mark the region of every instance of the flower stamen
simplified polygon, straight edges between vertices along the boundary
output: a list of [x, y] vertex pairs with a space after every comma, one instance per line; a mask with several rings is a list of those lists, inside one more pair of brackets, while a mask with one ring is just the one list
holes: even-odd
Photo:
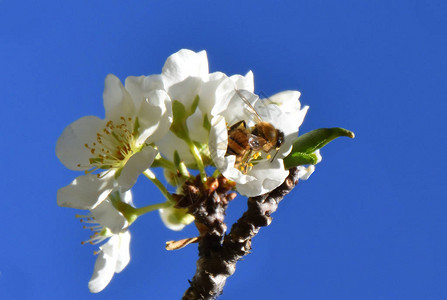
[[[104, 170], [119, 169], [123, 167], [133, 154], [141, 150], [142, 146], [137, 146], [138, 131], [134, 129], [138, 121], [136, 117], [127, 117], [121, 116], [116, 124], [113, 120], [107, 121], [106, 125], [101, 131], [96, 133], [96, 140], [90, 144], [84, 144], [84, 147], [89, 151], [92, 156], [89, 160], [91, 169], [84, 171], [87, 175], [100, 169]], [[97, 178], [101, 178], [107, 174], [102, 174]], [[80, 163], [77, 167], [83, 167]]]
[[76, 217], [79, 218], [81, 223], [93, 224], [91, 225], [86, 225], [82, 226], [83, 228], [94, 232], [89, 238], [88, 240], [82, 241], [81, 242], [82, 245], [88, 244], [95, 245], [102, 242], [103, 241], [111, 236], [112, 234], [109, 229], [104, 227], [97, 223], [97, 221], [90, 215], [78, 215], [77, 213]]

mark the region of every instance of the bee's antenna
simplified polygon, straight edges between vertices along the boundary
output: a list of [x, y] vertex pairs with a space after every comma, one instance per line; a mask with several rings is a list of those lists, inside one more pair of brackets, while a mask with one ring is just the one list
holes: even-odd
[[279, 146], [278, 148], [277, 146], [276, 151], [274, 155], [270, 161], [271, 162], [273, 162], [274, 159], [277, 155], [279, 151]]

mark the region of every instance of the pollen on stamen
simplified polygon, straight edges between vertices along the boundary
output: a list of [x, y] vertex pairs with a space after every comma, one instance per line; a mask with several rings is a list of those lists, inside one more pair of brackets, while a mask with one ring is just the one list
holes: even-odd
[[257, 151], [259, 152], [254, 153], [253, 158], [254, 159], [256, 159], [260, 157], [261, 156], [261, 152]]
[[[94, 168], [86, 173], [90, 173], [99, 169], [107, 170], [121, 168], [134, 153], [135, 139], [137, 134], [133, 132], [133, 125], [131, 121], [135, 118], [125, 116], [121, 116], [119, 124], [115, 124], [112, 120], [107, 121], [105, 127], [96, 133], [96, 141], [90, 144], [86, 144], [84, 145], [92, 156], [89, 160], [91, 166], [83, 166], [79, 163], [77, 167]], [[101, 174], [96, 176], [100, 178], [106, 174]]]

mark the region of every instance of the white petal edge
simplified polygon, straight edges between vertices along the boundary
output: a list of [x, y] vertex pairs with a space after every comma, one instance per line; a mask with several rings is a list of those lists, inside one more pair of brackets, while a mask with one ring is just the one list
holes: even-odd
[[208, 75], [208, 61], [206, 51], [201, 51], [197, 53], [193, 51], [187, 49], [183, 49], [168, 57], [162, 69], [162, 75], [164, 78], [165, 88], [167, 89], [174, 84], [182, 81], [188, 77], [200, 77]]
[[57, 202], [59, 206], [80, 209], [94, 209], [96, 206], [107, 198], [114, 188], [115, 183], [113, 177], [115, 172], [111, 171], [103, 176], [98, 178], [97, 174], [91, 174], [83, 175], [78, 177], [68, 185], [62, 188], [57, 191]]
[[124, 231], [123, 233], [119, 234], [119, 244], [118, 255], [115, 269], [115, 273], [120, 273], [128, 264], [130, 260], [130, 242], [131, 236], [129, 231]]
[[288, 175], [289, 171], [284, 169], [283, 161], [278, 159], [271, 162], [270, 161], [266, 161], [254, 166], [252, 170], [248, 173], [257, 179], [244, 183], [236, 183], [236, 189], [240, 194], [248, 197], [252, 197], [261, 195], [267, 193], [271, 191], [283, 183], [285, 179]]
[[103, 99], [105, 111], [106, 119], [109, 120], [118, 120], [122, 116], [131, 116], [135, 114], [135, 104], [132, 99], [130, 95], [124, 87], [120, 80], [113, 74], [108, 74], [105, 80], [105, 86], [103, 94]]
[[157, 141], [163, 137], [168, 132], [172, 122], [172, 113], [171, 100], [168, 94], [164, 91], [160, 90], [156, 90], [148, 94], [146, 99], [142, 100], [138, 115], [140, 128], [139, 129], [139, 136], [136, 143], [140, 145], [146, 141], [148, 143]]
[[114, 234], [118, 233], [128, 226], [128, 222], [126, 218], [115, 208], [109, 199], [102, 202], [93, 209], [91, 210], [91, 214], [97, 223], [98, 222], [101, 226], [108, 228]]
[[217, 99], [218, 99], [217, 88], [220, 84], [227, 76], [223, 73], [220, 72], [210, 73], [201, 85], [199, 95], [200, 99], [198, 107], [203, 113], [208, 115], [209, 118], [211, 118], [211, 112], [216, 103]]
[[164, 88], [162, 76], [157, 74], [158, 75], [142, 76], [130, 76], [126, 78], [125, 83], [125, 88], [129, 93], [134, 101], [137, 107], [141, 106], [141, 102], [149, 96], [149, 94], [156, 90], [163, 90]]
[[191, 164], [196, 162], [190, 151], [188, 146], [185, 141], [177, 137], [172, 131], [168, 131], [164, 137], [156, 143], [159, 150], [162, 155], [169, 160], [173, 161], [174, 156], [174, 152], [176, 149], [182, 159], [186, 164]]
[[307, 180], [310, 176], [315, 170], [315, 166], [313, 165], [311, 165], [307, 167], [303, 166], [299, 166], [298, 169], [298, 178], [302, 180]]
[[119, 249], [119, 239], [118, 235], [113, 235], [109, 240], [109, 241], [102, 246], [95, 263], [93, 274], [90, 280], [88, 286], [91, 293], [97, 293], [103, 290], [109, 283], [113, 277], [116, 267], [118, 257]]
[[91, 152], [85, 146], [85, 144], [92, 145], [92, 143], [96, 141], [96, 134], [104, 128], [105, 124], [105, 121], [95, 116], [86, 116], [77, 120], [66, 127], [59, 138], [56, 144], [56, 155], [64, 166], [72, 170], [77, 170], [75, 171], [90, 169], [91, 167], [89, 160], [92, 156]]
[[[214, 116], [221, 114], [226, 111], [229, 107], [230, 102], [234, 97], [238, 97], [235, 92], [235, 89], [244, 90], [253, 93], [254, 87], [253, 78], [253, 74], [250, 70], [246, 76], [236, 75], [230, 76], [232, 77], [223, 78], [219, 84], [216, 89], [216, 104], [211, 111], [211, 115]], [[240, 101], [243, 105], [243, 101], [239, 99], [238, 102]]]
[[301, 95], [300, 91], [288, 90], [287, 91], [283, 91], [273, 95], [269, 97], [269, 100], [281, 107], [281, 109], [285, 112], [295, 112], [300, 110], [301, 106], [299, 99]]
[[116, 179], [121, 188], [122, 191], [126, 191], [133, 187], [136, 182], [139, 175], [151, 166], [155, 157], [158, 152], [157, 150], [150, 146], [146, 146], [139, 152], [134, 154], [127, 162], [123, 168], [118, 178]]

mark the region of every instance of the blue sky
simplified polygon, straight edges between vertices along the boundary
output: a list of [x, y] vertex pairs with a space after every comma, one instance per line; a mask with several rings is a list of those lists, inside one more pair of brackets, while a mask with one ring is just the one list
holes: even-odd
[[[264, 228], [254, 240], [252, 253], [238, 264], [236, 273], [228, 281], [222, 299], [447, 299], [447, 206], [445, 194], [446, 140], [444, 133], [447, 87], [447, 2], [441, 0], [425, 1], [327, 1], [172, 1], [22, 1], [0, 0], [0, 86], [2, 103], [1, 132], [1, 185], [3, 189], [0, 264], [0, 299], [119, 299], [125, 296], [158, 299], [179, 299], [194, 273], [197, 254], [195, 245], [176, 252], [164, 251], [164, 241], [196, 235], [193, 225], [180, 232], [167, 231], [155, 213], [141, 218], [132, 225], [131, 262], [101, 294], [91, 295], [86, 287], [95, 262], [94, 247], [80, 244], [88, 235], [73, 215], [82, 212], [56, 206], [56, 190], [71, 181], [77, 174], [64, 168], [54, 155], [55, 143], [65, 126], [84, 115], [103, 116], [102, 93], [105, 76], [111, 72], [123, 80], [128, 76], [159, 73], [166, 58], [180, 49], [207, 50], [211, 70], [240, 75], [252, 69], [255, 77], [255, 91], [269, 95], [289, 89], [302, 91], [301, 103], [311, 106], [300, 132], [323, 127], [339, 126], [355, 131], [356, 140], [338, 139], [322, 150], [323, 160], [308, 181], [303, 181], [281, 204], [270, 227]], [[140, 206], [161, 201], [161, 196], [150, 183], [140, 179], [134, 191], [135, 203]], [[245, 198], [239, 197], [230, 204], [227, 220], [230, 225], [245, 210]]]

